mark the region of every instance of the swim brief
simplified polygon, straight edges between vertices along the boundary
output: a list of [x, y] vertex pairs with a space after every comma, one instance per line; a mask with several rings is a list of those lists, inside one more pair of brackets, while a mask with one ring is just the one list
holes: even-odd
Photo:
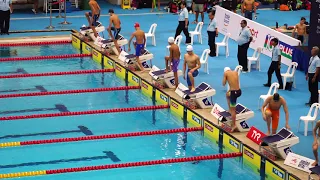
[[304, 36], [303, 35], [299, 35], [298, 34], [297, 39], [301, 41], [302, 44], [304, 41]]
[[119, 37], [118, 36], [121, 30], [121, 28], [119, 28], [111, 27], [111, 30], [115, 32], [114, 33], [113, 35], [115, 39], [119, 39]]
[[173, 59], [172, 62], [172, 70], [173, 72], [177, 72], [178, 71], [178, 67], [180, 60], [181, 59]]
[[89, 12], [89, 16], [93, 18], [92, 26], [98, 26], [99, 22], [98, 24], [98, 20], [100, 16], [100, 14], [96, 14], [93, 16], [92, 17], [92, 12]]
[[136, 44], [136, 54], [134, 55], [139, 56], [141, 55], [141, 52], [144, 48], [144, 44]]
[[237, 99], [237, 98], [241, 96], [242, 92], [241, 93], [241, 89], [237, 90], [230, 90], [229, 94], [230, 96], [230, 107], [236, 107]]
[[268, 107], [269, 108], [266, 108], [265, 112], [267, 112], [267, 111], [271, 112], [272, 124], [272, 129], [276, 129], [278, 128], [279, 120], [280, 110], [272, 110]]
[[[192, 86], [188, 73], [189, 73], [190, 69], [188, 69], [187, 74], [187, 82], [188, 86]], [[199, 73], [198, 70], [195, 70], [192, 74], [193, 77], [196, 77], [198, 74]]]

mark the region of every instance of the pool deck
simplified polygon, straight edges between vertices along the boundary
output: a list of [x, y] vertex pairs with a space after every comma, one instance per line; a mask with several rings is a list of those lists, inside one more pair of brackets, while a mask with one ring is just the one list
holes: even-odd
[[[304, 180], [309, 178], [309, 174], [300, 170], [284, 165], [284, 160], [278, 160], [274, 161], [269, 159], [269, 160], [274, 162], [275, 164], [284, 169], [291, 174], [295, 175], [298, 179]], [[22, 38], [24, 42], [35, 42], [48, 41], [67, 40], [71, 40], [71, 35], [64, 35], [62, 36], [46, 36], [30, 37], [26, 37]], [[250, 147], [257, 152], [259, 152], [259, 146], [246, 137], [246, 133], [235, 132], [237, 133], [231, 133], [232, 137], [233, 136], [244, 144]], [[211, 108], [209, 109], [197, 109], [193, 111], [214, 124], [221, 127], [222, 123], [218, 123], [218, 120], [210, 114]], [[139, 77], [143, 80], [153, 85], [152, 78], [149, 74], [149, 71], [141, 72], [139, 71], [135, 71], [132, 73]], [[174, 89], [161, 89], [161, 91], [168, 95], [170, 98], [175, 100], [183, 104], [182, 98], [175, 93]], [[1, 43], [8, 43], [21, 42], [21, 36], [16, 38], [5, 38], [1, 39]], [[107, 56], [124, 67], [125, 67], [124, 63], [120, 60], [114, 55]], [[97, 46], [92, 42], [85, 42], [88, 44], [96, 49], [96, 50], [101, 52], [101, 48]], [[79, 33], [74, 31], [73, 35], [80, 38]], [[311, 175], [312, 179], [317, 179], [317, 175]]]

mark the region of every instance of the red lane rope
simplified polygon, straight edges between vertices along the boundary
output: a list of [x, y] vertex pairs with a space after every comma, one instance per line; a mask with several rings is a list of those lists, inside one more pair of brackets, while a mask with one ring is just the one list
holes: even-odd
[[35, 46], [48, 45], [61, 44], [65, 44], [73, 42], [70, 40], [59, 40], [61, 41], [56, 41], [40, 42], [31, 42], [15, 43], [4, 43], [0, 44], [0, 47], [6, 47], [21, 46]]
[[21, 57], [5, 58], [0, 58], [0, 62], [17, 61], [29, 61], [44, 60], [61, 59], [73, 58], [84, 57], [90, 57], [93, 55], [89, 54], [67, 54], [63, 55], [59, 55], [45, 56], [41, 56], [25, 57]]
[[114, 72], [114, 69], [101, 69], [97, 70], [81, 70], [77, 71], [59, 72], [53, 72], [43, 73], [25, 74], [20, 74], [6, 75], [0, 76], [0, 79], [19, 78], [35, 77], [48, 76], [54, 76], [67, 75], [71, 75], [88, 74], [98, 73], [109, 72]]
[[90, 166], [75, 168], [70, 168], [51, 170], [46, 170], [46, 174], [57, 174], [66, 173], [77, 172], [88, 171], [101, 170], [108, 169], [123, 168], [132, 167], [143, 166], [147, 166], [163, 164], [170, 164], [175, 163], [190, 162], [208, 160], [220, 159], [227, 158], [233, 158], [242, 156], [242, 153], [238, 152], [236, 153], [219, 154], [213, 155], [200, 156], [190, 157], [177, 158], [167, 159], [155, 160], [151, 161], [135, 162], [129, 163], [115, 164], [96, 166]]
[[69, 94], [84, 93], [101, 92], [114, 91], [127, 90], [140, 89], [140, 86], [122, 86], [118, 87], [100, 88], [87, 89], [77, 90], [67, 90], [61, 91], [43, 92], [26, 93], [14, 94], [8, 94], [0, 95], [0, 98], [11, 98], [20, 97], [39, 96], [56, 95], [65, 94]]
[[25, 115], [19, 116], [14, 116], [0, 117], [1, 122], [2, 121], [9, 120], [18, 120], [25, 119], [42, 118], [58, 117], [67, 116], [77, 116], [81, 115], [98, 114], [112, 113], [121, 112], [143, 111], [150, 110], [165, 109], [170, 107], [168, 106], [170, 105], [158, 105], [154, 106], [144, 106], [140, 107], [124, 108], [120, 108], [101, 110], [91, 110], [87, 111], [69, 112], [56, 113], [44, 114]]
[[28, 141], [20, 142], [20, 146], [31, 145], [43, 144], [60, 143], [68, 142], [81, 141], [99, 140], [103, 139], [120, 138], [130, 137], [143, 136], [155, 135], [170, 134], [176, 133], [187, 132], [202, 131], [204, 127], [194, 127], [190, 128], [181, 128], [177, 129], [161, 130], [150, 131], [142, 132], [136, 132], [117, 134], [111, 134], [95, 136], [73, 137], [75, 138], [64, 138], [54, 139], [42, 140]]

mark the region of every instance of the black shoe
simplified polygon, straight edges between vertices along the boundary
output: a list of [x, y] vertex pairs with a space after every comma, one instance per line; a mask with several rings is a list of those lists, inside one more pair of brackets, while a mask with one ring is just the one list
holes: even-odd
[[263, 86], [268, 87], [272, 86], [271, 85], [267, 83], [265, 84], [263, 84]]
[[215, 54], [209, 54], [210, 57], [215, 57], [217, 55]]

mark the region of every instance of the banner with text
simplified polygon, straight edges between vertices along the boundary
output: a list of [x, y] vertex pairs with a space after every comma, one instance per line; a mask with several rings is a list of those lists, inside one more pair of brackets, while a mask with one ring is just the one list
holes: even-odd
[[256, 49], [259, 47], [263, 48], [262, 53], [270, 57], [272, 56], [272, 48], [270, 44], [271, 39], [275, 38], [279, 38], [279, 45], [282, 52], [282, 63], [289, 65], [291, 64], [292, 58], [293, 46], [299, 46], [300, 41], [270, 28], [253, 21], [252, 21], [230, 11], [223, 8], [219, 6], [216, 6], [216, 12], [215, 17], [218, 23], [218, 31], [225, 35], [230, 32], [231, 36], [230, 39], [236, 40], [239, 36], [241, 28], [240, 26], [240, 22], [245, 19], [248, 23], [248, 28], [250, 29], [253, 39], [250, 45], [251, 48]]

